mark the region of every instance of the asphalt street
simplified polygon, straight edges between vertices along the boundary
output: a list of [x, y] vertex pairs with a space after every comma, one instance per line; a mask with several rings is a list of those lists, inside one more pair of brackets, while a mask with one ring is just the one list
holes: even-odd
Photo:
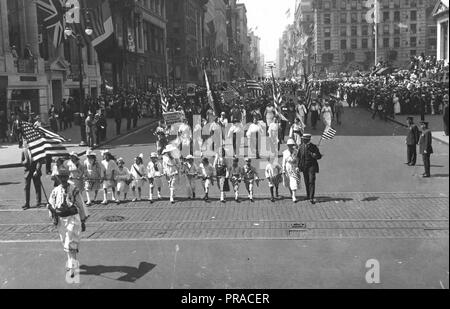
[[[320, 161], [321, 170], [317, 182], [319, 205], [313, 206], [306, 201], [295, 205], [286, 198], [273, 204], [268, 201], [267, 183], [262, 183], [256, 190], [256, 204], [228, 202], [225, 206], [218, 203], [218, 190], [213, 189], [211, 203], [187, 202], [184, 189], [176, 192], [178, 204], [170, 205], [167, 200], [151, 205], [145, 202], [91, 207], [92, 214], [81, 250], [81, 283], [74, 286], [64, 282], [64, 254], [44, 209], [21, 211], [23, 191], [23, 169], [0, 170], [0, 287], [5, 288], [24, 287], [103, 288], [376, 288], [448, 288], [448, 217], [449, 175], [448, 146], [434, 141], [435, 153], [432, 157], [432, 179], [422, 179], [423, 166], [406, 167], [405, 129], [397, 125], [372, 119], [366, 110], [346, 108], [342, 126], [334, 127], [338, 132], [335, 140], [322, 142], [320, 148], [325, 157]], [[130, 166], [137, 155], [144, 153], [146, 158], [155, 150], [153, 130], [150, 126], [106, 146], [117, 157], [124, 157]], [[381, 268], [381, 285], [368, 285], [365, 280], [365, 263], [370, 259], [379, 260]], [[321, 130], [314, 133], [313, 142], [318, 143]], [[260, 170], [266, 166], [262, 159], [255, 164]], [[49, 179], [44, 179], [46, 188], [51, 188]], [[280, 192], [287, 198], [288, 192], [283, 188]], [[303, 189], [298, 196], [305, 196]]]

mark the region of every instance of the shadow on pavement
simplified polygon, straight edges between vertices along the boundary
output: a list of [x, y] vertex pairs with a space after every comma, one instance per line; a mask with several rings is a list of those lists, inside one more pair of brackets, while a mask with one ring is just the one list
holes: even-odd
[[22, 183], [20, 182], [2, 182], [1, 184], [0, 182], [0, 186], [16, 185], [18, 185]]
[[362, 199], [361, 202], [374, 202], [379, 200], [379, 197], [369, 197]]
[[322, 203], [339, 202], [345, 202], [343, 203], [354, 201], [354, 199], [350, 198], [341, 198], [323, 197], [316, 197], [316, 203], [318, 204]]
[[124, 273], [125, 275], [117, 279], [112, 279], [115, 280], [125, 282], [129, 282], [133, 283], [147, 274], [154, 269], [156, 265], [145, 262], [141, 262], [138, 268], [127, 266], [104, 266], [100, 265], [94, 266], [88, 266], [84, 265], [80, 266], [81, 271], [79, 275], [85, 275], [102, 276], [103, 274], [114, 273]]
[[434, 174], [436, 175], [431, 175], [431, 178], [449, 178], [449, 174]]

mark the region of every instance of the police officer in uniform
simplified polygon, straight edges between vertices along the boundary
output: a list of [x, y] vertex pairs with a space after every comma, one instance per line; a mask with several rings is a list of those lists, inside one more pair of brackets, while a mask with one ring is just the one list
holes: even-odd
[[419, 142], [420, 135], [420, 131], [418, 127], [414, 122], [414, 118], [412, 117], [408, 117], [407, 120], [408, 129], [408, 133], [406, 138], [407, 152], [407, 163], [405, 163], [409, 166], [414, 166], [416, 165], [417, 155], [417, 145]]
[[310, 142], [312, 138], [310, 134], [304, 134], [302, 138], [302, 143], [299, 147], [298, 155], [299, 161], [299, 170], [303, 173], [304, 179], [307, 195], [307, 200], [310, 200], [312, 204], [316, 204], [315, 195], [315, 188], [316, 176], [319, 172], [319, 166], [318, 162], [322, 157], [318, 147]]
[[429, 126], [428, 122], [422, 121], [421, 123], [422, 133], [420, 137], [419, 143], [420, 149], [420, 154], [422, 155], [425, 171], [426, 172], [422, 175], [424, 179], [425, 178], [430, 178], [431, 176], [430, 170], [431, 166], [430, 160], [431, 156], [432, 153], [433, 155], [432, 138], [432, 133], [430, 129], [429, 130]]
[[42, 202], [42, 192], [41, 190], [42, 186], [41, 182], [42, 170], [41, 172], [42, 164], [42, 160], [34, 161], [31, 156], [31, 154], [28, 148], [26, 141], [24, 141], [24, 146], [22, 150], [22, 155], [21, 162], [25, 169], [25, 197], [26, 201], [24, 206], [22, 208], [26, 210], [30, 209], [30, 197], [31, 181], [33, 181], [35, 189], [36, 195], [36, 207], [40, 206]]

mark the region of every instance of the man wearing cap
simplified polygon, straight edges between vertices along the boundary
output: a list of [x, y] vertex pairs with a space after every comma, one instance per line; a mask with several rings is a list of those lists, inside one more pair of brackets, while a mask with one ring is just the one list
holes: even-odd
[[103, 186], [104, 194], [104, 199], [102, 203], [104, 205], [108, 205], [108, 200], [107, 195], [109, 187], [112, 192], [112, 202], [116, 202], [115, 194], [116, 188], [115, 178], [115, 174], [117, 170], [117, 165], [113, 158], [112, 154], [107, 150], [102, 152], [103, 157], [102, 166], [103, 166], [102, 171]]
[[94, 191], [94, 196], [93, 201], [95, 202], [97, 198], [98, 192], [101, 188], [102, 167], [98, 161], [97, 163], [97, 157], [95, 153], [90, 150], [88, 150], [86, 154], [87, 158], [84, 163], [85, 177], [85, 189], [87, 200], [86, 206], [91, 206], [92, 204], [90, 193]]
[[417, 146], [419, 142], [420, 135], [420, 131], [418, 127], [414, 122], [414, 118], [412, 117], [408, 117], [407, 120], [408, 129], [408, 133], [406, 138], [407, 152], [407, 163], [405, 163], [409, 166], [414, 166], [416, 165], [417, 157]]
[[153, 203], [154, 190], [155, 186], [157, 188], [157, 192], [158, 200], [161, 200], [162, 181], [163, 169], [162, 163], [158, 161], [158, 154], [154, 152], [155, 153], [151, 153], [150, 159], [151, 159], [147, 166], [147, 176], [149, 180], [149, 185], [150, 189], [149, 194], [149, 199], [150, 203]]
[[53, 190], [49, 198], [49, 203], [48, 208], [52, 216], [57, 227], [58, 232], [68, 259], [66, 265], [66, 271], [70, 271], [70, 276], [73, 278], [77, 269], [79, 268], [79, 263], [77, 259], [77, 255], [79, 252], [79, 245], [81, 238], [81, 233], [85, 231], [85, 223], [89, 216], [89, 214], [84, 204], [81, 194], [77, 188], [68, 182], [70, 174], [69, 170], [63, 167], [58, 170], [58, 177], [60, 185]]
[[183, 172], [186, 176], [187, 182], [187, 189], [188, 199], [195, 199], [196, 197], [196, 185], [195, 181], [198, 174], [198, 168], [195, 164], [194, 162], [194, 158], [191, 154], [186, 157], [186, 161], [183, 164]]
[[174, 198], [175, 190], [175, 185], [178, 174], [179, 176], [178, 163], [179, 163], [174, 157], [172, 154], [172, 151], [176, 151], [177, 149], [176, 147], [172, 145], [168, 145], [164, 151], [163, 152], [163, 166], [164, 174], [165, 174], [168, 181], [169, 188], [170, 194], [170, 201], [173, 205], [175, 202]]
[[303, 173], [304, 179], [307, 195], [307, 200], [310, 200], [312, 204], [316, 204], [315, 197], [315, 190], [316, 176], [319, 172], [319, 166], [318, 162], [322, 157], [318, 147], [310, 142], [312, 138], [310, 134], [305, 134], [302, 138], [303, 143], [299, 146], [298, 157], [298, 164], [299, 170]]
[[425, 171], [426, 172], [422, 175], [425, 179], [431, 177], [430, 168], [431, 170], [431, 164], [430, 162], [431, 154], [433, 154], [432, 139], [432, 133], [430, 129], [429, 128], [428, 122], [421, 122], [422, 133], [419, 140], [420, 154], [422, 155]]
[[84, 165], [80, 163], [80, 160], [78, 156], [75, 152], [71, 152], [70, 155], [70, 159], [68, 163], [67, 164], [70, 174], [69, 183], [75, 186], [80, 192], [81, 194], [84, 190], [84, 182], [85, 172]]
[[250, 158], [246, 158], [245, 161], [246, 163], [243, 168], [243, 180], [247, 190], [249, 197], [250, 202], [254, 203], [254, 184], [259, 185], [259, 176], [258, 176], [256, 168], [255, 168], [251, 165], [252, 161]]

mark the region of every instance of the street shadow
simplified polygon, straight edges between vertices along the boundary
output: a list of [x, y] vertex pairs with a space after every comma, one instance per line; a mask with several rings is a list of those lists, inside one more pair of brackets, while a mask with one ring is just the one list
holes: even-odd
[[381, 198], [377, 197], [368, 197], [363, 199], [362, 198], [361, 202], [374, 202], [379, 200]]
[[338, 202], [342, 202], [344, 203], [354, 201], [354, 199], [350, 198], [341, 198], [323, 197], [316, 197], [316, 203], [318, 204], [323, 203]]
[[114, 280], [133, 283], [147, 274], [154, 269], [156, 265], [149, 263], [145, 262], [141, 262], [138, 268], [134, 267], [126, 266], [105, 266], [101, 265], [93, 266], [88, 266], [84, 265], [80, 266], [80, 271], [81, 269], [80, 275], [90, 276], [88, 275], [97, 276], [102, 276], [103, 274], [114, 273], [122, 273], [126, 274], [119, 278]]
[[[429, 167], [434, 168], [443, 168], [446, 166], [438, 165], [432, 165]], [[416, 167], [424, 167], [424, 165], [416, 165]]]
[[449, 174], [434, 174], [436, 175], [431, 175], [431, 178], [449, 178]]
[[0, 182], [0, 186], [16, 185], [18, 185], [22, 183], [20, 182], [2, 182], [1, 184]]

